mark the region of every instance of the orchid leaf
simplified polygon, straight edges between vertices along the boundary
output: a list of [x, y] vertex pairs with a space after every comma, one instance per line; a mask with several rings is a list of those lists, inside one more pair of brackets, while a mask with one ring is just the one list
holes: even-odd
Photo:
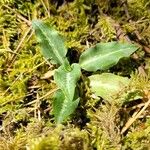
[[55, 120], [57, 124], [61, 123], [67, 119], [69, 115], [70, 115], [74, 112], [77, 107], [79, 102], [79, 98], [75, 99], [77, 100], [71, 101], [66, 97], [65, 97], [64, 93], [60, 90], [58, 90], [55, 94], [54, 98], [53, 107], [54, 117], [55, 115]]
[[89, 77], [90, 81], [90, 83], [91, 91], [97, 96], [99, 96], [106, 100], [110, 100], [113, 96], [117, 94], [127, 86], [129, 85], [129, 81], [130, 81], [127, 77], [123, 77], [116, 75], [115, 75], [111, 73], [101, 73], [103, 74], [99, 74], [93, 75]]
[[82, 69], [86, 70], [87, 71], [91, 71], [104, 70], [108, 69], [113, 66], [117, 64], [120, 59], [124, 57], [128, 57], [134, 52], [138, 49], [138, 47], [132, 44], [124, 43], [113, 42], [110, 42], [106, 43], [100, 43], [95, 46], [96, 47], [89, 48], [89, 49], [82, 53], [80, 58], [79, 63]]
[[63, 40], [56, 30], [39, 20], [33, 20], [32, 22], [32, 26], [35, 31], [35, 33], [41, 46], [43, 56], [47, 59], [51, 60], [52, 63], [61, 65], [66, 63], [66, 58], [67, 48], [66, 50], [64, 42]]
[[57, 94], [56, 92], [56, 96], [54, 100], [54, 114], [56, 123], [60, 123], [64, 121], [69, 115], [73, 113], [77, 106], [79, 102], [79, 99], [77, 94], [76, 96], [75, 90], [77, 82], [80, 77], [81, 73], [80, 67], [78, 64], [74, 64], [71, 66], [72, 70], [71, 71], [67, 71], [62, 64], [62, 66], [61, 66], [56, 70], [54, 75], [54, 79], [56, 83], [60, 89], [60, 90]]
[[73, 69], [70, 71], [65, 71], [67, 70], [63, 67], [65, 66], [61, 66], [55, 71], [54, 78], [54, 79], [59, 88], [63, 91], [64, 95], [71, 101], [72, 101], [74, 96], [76, 84], [78, 80], [80, 77], [81, 73], [80, 66], [77, 64], [72, 64], [71, 68]]

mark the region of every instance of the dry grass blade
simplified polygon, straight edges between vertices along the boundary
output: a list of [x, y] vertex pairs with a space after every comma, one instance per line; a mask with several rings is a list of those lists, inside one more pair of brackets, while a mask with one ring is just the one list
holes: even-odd
[[[25, 33], [18, 45], [15, 51], [13, 52], [18, 53], [19, 53], [21, 49], [21, 45], [22, 47], [24, 40], [25, 42], [25, 39], [27, 36], [31, 29], [31, 26]], [[16, 54], [13, 54], [11, 59], [10, 60], [8, 67], [9, 65], [9, 69], [10, 68], [14, 62], [17, 56]]]
[[[144, 51], [149, 54], [150, 52], [150, 47], [146, 45], [146, 42], [145, 41], [141, 36], [138, 30], [135, 30], [134, 33], [136, 35], [137, 41], [143, 48]], [[127, 18], [130, 23], [134, 23], [133, 22], [131, 18], [129, 13], [128, 8], [127, 0], [125, 0], [123, 3], [123, 7]]]
[[130, 118], [127, 122], [123, 128], [121, 132], [121, 134], [125, 133], [134, 122], [140, 117], [142, 113], [146, 110], [150, 103], [150, 95], [149, 91], [147, 95], [146, 93], [147, 97], [148, 101], [147, 101], [142, 109], [135, 115]]
[[50, 17], [50, 14], [47, 7], [46, 6], [43, 0], [40, 0], [44, 8], [47, 13], [48, 17]]
[[[39, 101], [40, 100], [52, 94], [58, 90], [60, 88], [57, 88], [53, 89], [41, 97], [38, 98]], [[37, 100], [37, 99], [34, 100], [25, 105], [26, 106], [30, 105], [36, 102]]]
[[28, 26], [31, 26], [31, 21], [28, 20], [21, 15], [13, 9], [6, 5], [3, 6], [5, 7], [16, 14], [18, 18], [25, 22]]

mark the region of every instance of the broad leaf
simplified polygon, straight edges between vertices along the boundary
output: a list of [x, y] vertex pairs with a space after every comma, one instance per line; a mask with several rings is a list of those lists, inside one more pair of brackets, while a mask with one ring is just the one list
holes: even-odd
[[134, 52], [138, 49], [138, 47], [132, 44], [124, 43], [112, 42], [108, 42], [110, 43], [100, 43], [98, 44], [94, 47], [90, 48], [84, 52], [82, 54], [80, 58], [79, 63], [81, 67], [82, 68], [88, 71], [95, 71], [101, 69], [99, 70], [104, 70], [108, 69], [113, 66], [123, 57], [128, 57]]
[[37, 20], [33, 20], [35, 21], [32, 21], [32, 26], [34, 29], [37, 37], [42, 49], [42, 53], [43, 55], [46, 59], [50, 59], [53, 63], [62, 65], [62, 64], [66, 63], [66, 57], [67, 49], [65, 47], [64, 42], [60, 36], [58, 35], [57, 31], [45, 24], [41, 21]]
[[81, 73], [80, 66], [78, 64], [74, 64], [71, 66], [72, 70], [71, 71], [67, 71], [64, 67], [65, 66], [61, 66], [55, 71], [54, 78], [55, 81], [58, 86], [63, 92], [65, 96], [66, 97], [71, 101], [72, 101], [74, 96], [76, 84], [78, 80], [80, 77]]
[[111, 98], [122, 90], [127, 86], [128, 86], [130, 80], [128, 78], [119, 76], [117, 75], [115, 75], [111, 73], [105, 73], [101, 74], [93, 75], [89, 77], [90, 81], [90, 85], [92, 92], [94, 92], [96, 96], [100, 96], [104, 99], [106, 100], [110, 100]]
[[61, 123], [67, 119], [70, 114], [72, 114], [77, 107], [79, 102], [79, 98], [74, 101], [70, 101], [67, 97], [65, 97], [64, 93], [60, 90], [58, 90], [55, 94], [53, 105], [53, 110], [55, 118], [55, 120], [57, 124]]

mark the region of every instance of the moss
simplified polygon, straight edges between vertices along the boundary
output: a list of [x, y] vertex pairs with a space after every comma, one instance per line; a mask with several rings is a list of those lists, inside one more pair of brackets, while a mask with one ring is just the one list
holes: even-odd
[[139, 129], [134, 130], [136, 131], [131, 132], [130, 131], [126, 137], [125, 137], [123, 141], [124, 143], [123, 149], [134, 149], [145, 150], [143, 149], [147, 150], [146, 149], [148, 150], [149, 148], [150, 140], [149, 142], [150, 138], [150, 129], [148, 124], [147, 123], [145, 124], [141, 125], [143, 124], [141, 124]]
[[[81, 0], [73, 0], [70, 2], [66, 0], [62, 5], [57, 3], [57, 0], [53, 1], [43, 0], [1, 0], [0, 3], [0, 90], [0, 150], [13, 150], [33, 149], [37, 150], [46, 149], [63, 149], [67, 150], [71, 149], [75, 150], [79, 149], [88, 150], [96, 149], [99, 150], [106, 149], [110, 150], [123, 149], [148, 149], [150, 139], [149, 134], [149, 121], [148, 117], [149, 113], [146, 111], [142, 118], [136, 120], [130, 127], [126, 134], [121, 135], [120, 131], [134, 112], [140, 110], [136, 106], [146, 101], [145, 96], [145, 91], [149, 92], [150, 88], [150, 63], [148, 53], [145, 53], [143, 46], [149, 46], [150, 42], [150, 30], [149, 21], [150, 17], [149, 12], [150, 2], [145, 0], [127, 0], [127, 7], [130, 17], [131, 22], [125, 13], [125, 9], [122, 2], [118, 0], [117, 1]], [[96, 98], [90, 93], [90, 89], [87, 83], [87, 79], [83, 77], [80, 81], [79, 85], [81, 98], [80, 105], [71, 120], [61, 126], [56, 126], [53, 119], [52, 106], [52, 94], [47, 95], [48, 92], [57, 88], [52, 77], [46, 79], [42, 79], [45, 73], [56, 68], [41, 57], [39, 46], [33, 34], [25, 20], [31, 21], [33, 19], [41, 19], [56, 28], [66, 41], [66, 46], [69, 48], [70, 52], [77, 51], [79, 56], [86, 48], [102, 41], [105, 42], [119, 39], [117, 34], [123, 34], [123, 41], [126, 41], [124, 36], [126, 36], [133, 42], [138, 43], [141, 47], [137, 54], [139, 59], [135, 60], [131, 59], [125, 62], [122, 60], [119, 64], [107, 71], [130, 77], [131, 81], [129, 88], [123, 90], [129, 95], [122, 99], [122, 93], [114, 98], [112, 105], [97, 97]], [[139, 75], [139, 67], [142, 66], [147, 75]], [[68, 55], [71, 61], [78, 60], [73, 52], [73, 58]], [[139, 42], [135, 33], [136, 30], [142, 40]], [[84, 77], [92, 73], [83, 72]], [[23, 43], [17, 48], [23, 38]], [[134, 99], [133, 96], [138, 96], [138, 99]], [[120, 28], [116, 30], [116, 24]]]
[[116, 39], [116, 33], [115, 29], [113, 25], [116, 24], [113, 22], [115, 21], [110, 18], [111, 17], [105, 16], [101, 16], [99, 20], [98, 21], [97, 25], [96, 25], [99, 29], [100, 27], [101, 33], [100, 37], [101, 35], [101, 41], [105, 40], [106, 41], [111, 41], [115, 39]]
[[88, 113], [89, 118], [91, 119], [87, 126], [90, 131], [91, 135], [90, 135], [92, 140], [93, 137], [92, 143], [91, 141], [93, 147], [97, 148], [98, 150], [105, 149], [120, 149], [121, 147], [120, 143], [121, 137], [120, 133], [119, 132], [119, 128], [118, 124], [117, 124], [119, 120], [118, 121], [117, 115], [118, 109], [116, 106], [112, 106], [106, 105], [108, 106], [102, 105], [100, 105], [100, 108], [95, 110], [88, 110], [87, 115]]
[[149, 18], [150, 17], [149, 12], [150, 2], [149, 2], [145, 0], [137, 1], [139, 0], [128, 0], [129, 10], [131, 14], [136, 18], [134, 19], [138, 19], [142, 17], [143, 16], [145, 16]]

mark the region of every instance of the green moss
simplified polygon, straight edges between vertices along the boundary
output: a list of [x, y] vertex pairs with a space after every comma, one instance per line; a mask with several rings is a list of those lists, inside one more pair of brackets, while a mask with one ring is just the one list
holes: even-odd
[[150, 2], [146, 0], [140, 0], [142, 1], [136, 0], [128, 0], [129, 10], [130, 12], [135, 18], [136, 19], [142, 18], [142, 16], [148, 17], [149, 18], [150, 17], [149, 12]]
[[96, 111], [91, 110], [88, 110], [87, 114], [90, 119], [90, 121], [87, 125], [88, 128], [90, 132], [91, 139], [93, 139], [91, 143], [93, 147], [94, 147], [99, 150], [105, 149], [116, 150], [121, 148], [120, 142], [121, 138], [121, 137], [118, 127], [119, 129], [118, 123], [119, 119], [117, 115], [118, 109], [116, 106], [108, 106], [110, 105], [104, 106], [106, 105], [101, 105], [100, 108], [95, 110]]
[[114, 27], [113, 27], [115, 23], [114, 24], [114, 19], [113, 21], [110, 17], [106, 16], [101, 16], [99, 20], [98, 21], [97, 25], [96, 25], [101, 31], [101, 36], [100, 34], [102, 42], [103, 40], [106, 41], [111, 41], [115, 39], [116, 39], [116, 32]]
[[123, 141], [124, 143], [123, 142], [123, 146], [124, 144], [123, 149], [134, 149], [143, 150], [147, 150], [149, 149], [150, 139], [150, 129], [149, 124], [145, 124], [145, 125], [143, 124], [144, 127], [142, 129], [142, 124], [140, 128], [135, 130], [136, 131], [130, 132], [129, 132], [127, 136], [126, 136]]
[[[102, 41], [104, 42], [117, 40], [118, 36], [117, 34], [123, 32], [123, 36], [125, 35], [134, 42], [138, 42], [134, 31], [138, 31], [144, 45], [148, 46], [150, 42], [150, 30], [149, 21], [150, 17], [149, 12], [150, 2], [146, 0], [128, 0], [127, 9], [132, 20], [130, 23], [125, 13], [125, 9], [121, 1], [87, 0], [75, 0], [72, 2], [67, 2], [60, 6], [51, 1], [45, 0], [1, 0], [0, 5], [0, 93], [0, 150], [23, 150], [29, 148], [35, 150], [54, 149], [75, 150], [79, 149], [88, 150], [96, 149], [99, 150], [106, 149], [110, 150], [129, 149], [148, 149], [150, 139], [149, 132], [149, 120], [146, 116], [150, 114], [144, 114], [142, 119], [138, 119], [130, 127], [126, 135], [121, 135], [120, 131], [125, 124], [132, 115], [133, 111], [137, 111], [137, 109], [132, 109], [132, 106], [137, 107], [131, 103], [134, 100], [133, 95], [140, 96], [139, 100], [143, 102], [143, 96], [145, 99], [145, 91], [149, 92], [150, 88], [150, 63], [148, 55], [141, 48], [137, 53], [140, 59], [136, 60], [131, 59], [125, 62], [121, 61], [117, 66], [107, 71], [131, 77], [131, 82], [130, 87], [123, 92], [130, 93], [126, 99], [122, 98], [122, 92], [119, 97], [114, 98], [114, 103], [111, 105], [99, 98], [95, 98], [92, 94], [85, 78], [80, 79], [79, 87], [81, 98], [79, 106], [72, 119], [62, 126], [56, 126], [53, 121], [52, 106], [52, 94], [46, 95], [49, 91], [56, 89], [56, 86], [52, 77], [45, 79], [41, 79], [44, 74], [50, 70], [54, 70], [56, 66], [52, 66], [49, 62], [45, 61], [41, 55], [39, 47], [31, 30], [24, 39], [16, 55], [14, 53], [22, 39], [29, 29], [27, 23], [18, 16], [21, 16], [30, 21], [33, 19], [41, 19], [56, 28], [66, 41], [66, 45], [70, 50], [74, 49], [80, 53], [88, 47]], [[139, 75], [138, 67], [143, 65], [147, 76]], [[115, 26], [118, 25], [122, 31], [119, 33]], [[83, 72], [83, 77], [91, 73]], [[74, 55], [69, 59], [78, 59]], [[12, 56], [16, 58], [12, 62]], [[120, 114], [120, 109], [123, 114]], [[141, 125], [145, 127], [143, 129]]]

